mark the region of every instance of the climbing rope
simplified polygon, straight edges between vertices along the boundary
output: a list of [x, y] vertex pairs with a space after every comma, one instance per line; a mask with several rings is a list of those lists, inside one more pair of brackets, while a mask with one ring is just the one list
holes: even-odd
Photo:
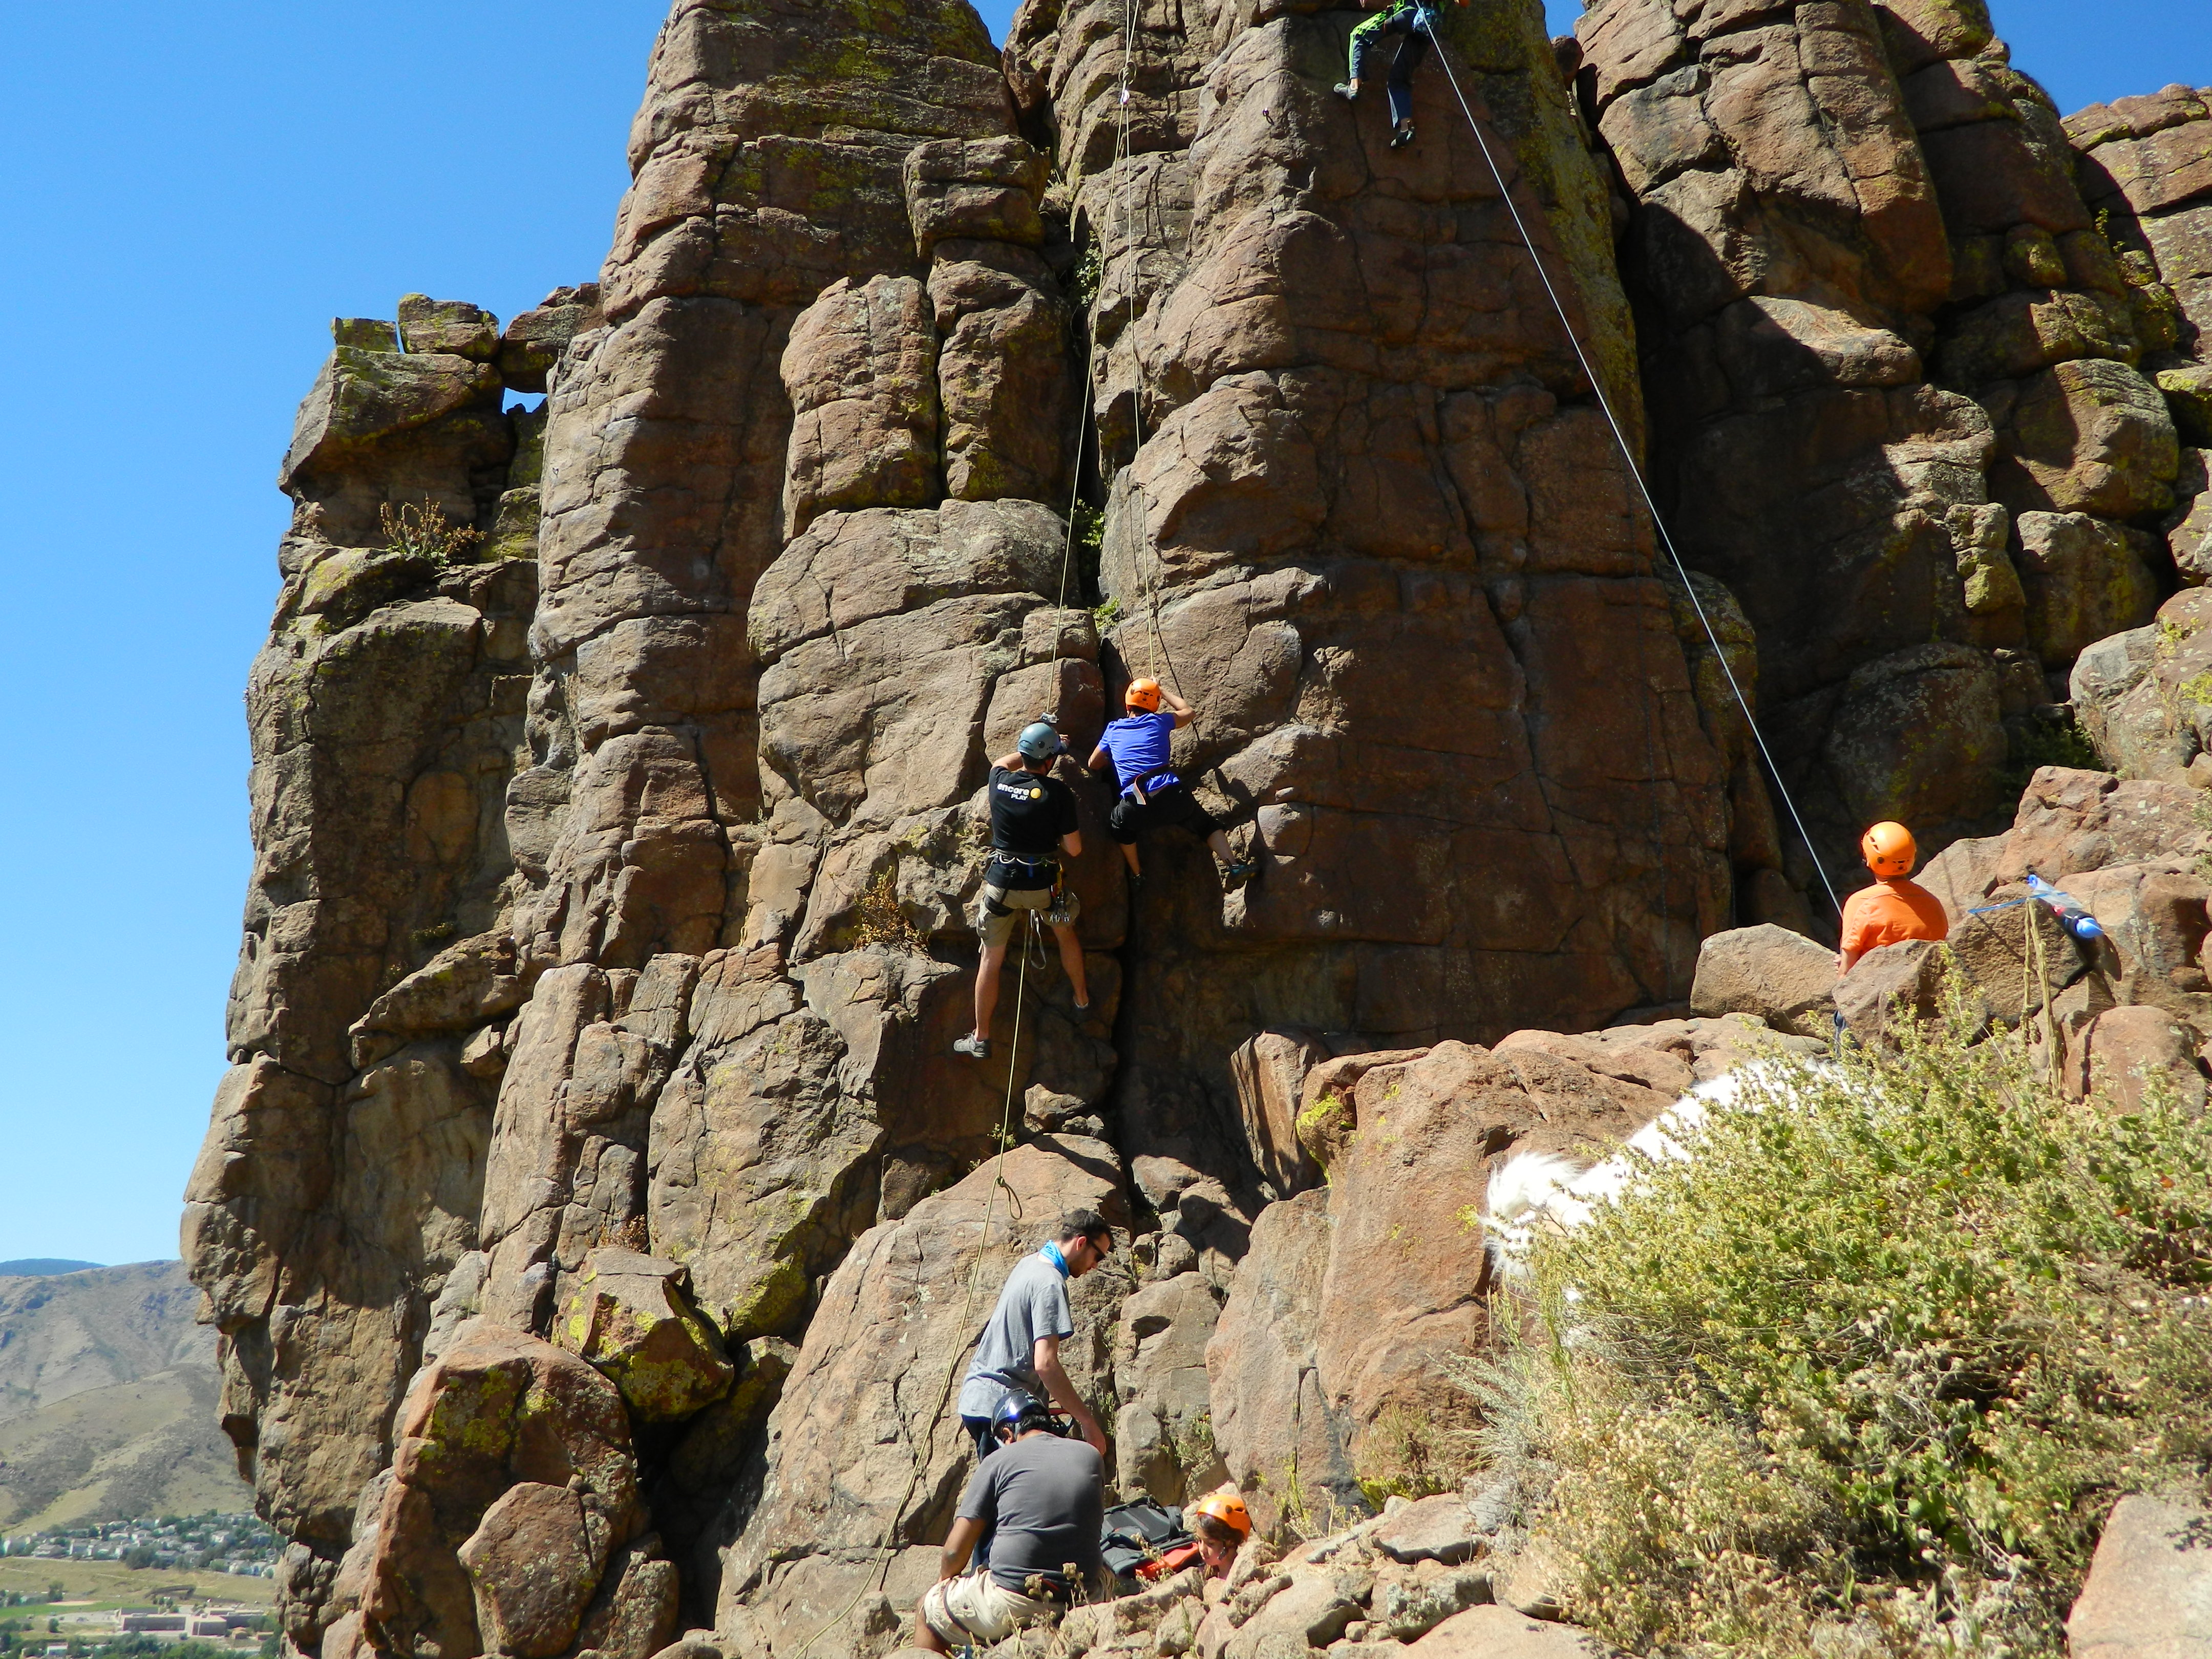
[[[842, 1607], [813, 1632], [799, 1650], [796, 1659], [804, 1659], [821, 1637], [844, 1623], [868, 1594], [881, 1590], [897, 1527], [920, 1482], [928, 1460], [930, 1443], [952, 1395], [955, 1382], [970, 1345], [964, 1341], [955, 1348], [937, 1400], [921, 1431], [907, 1486], [889, 1515], [876, 1551], [877, 1559], [858, 1589]], [[1013, 1040], [1008, 1054], [1006, 1090], [981, 1230], [970, 1268], [957, 1328], [965, 1334], [973, 1318], [999, 1193], [1004, 1189], [1009, 1200], [1009, 1224], [1018, 1223], [1023, 1214], [1019, 1197], [1003, 1178], [1003, 1162], [1012, 1139], [1011, 1122], [1018, 1065], [1021, 1013], [1024, 1000], [1030, 940], [1025, 939], [1018, 975]], [[1031, 935], [1040, 931], [1036, 911], [1024, 912]]]
[[1591, 387], [1630, 474], [1652, 520], [1656, 537], [1673, 565], [1770, 774], [1813, 860], [1831, 902], [1840, 918], [1842, 903], [1730, 664], [1649, 486], [1601, 380], [1577, 335], [1568, 311], [1453, 70], [1432, 8], [1422, 7], [1425, 28], [1455, 96], [1576, 356]]

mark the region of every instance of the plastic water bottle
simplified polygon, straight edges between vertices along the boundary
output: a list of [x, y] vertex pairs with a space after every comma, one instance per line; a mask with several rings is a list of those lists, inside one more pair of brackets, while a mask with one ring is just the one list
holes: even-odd
[[2055, 889], [2039, 877], [2031, 874], [2026, 879], [2031, 896], [2048, 906], [2063, 925], [2077, 940], [2090, 941], [2104, 937], [2102, 927], [2080, 902], [2063, 891]]

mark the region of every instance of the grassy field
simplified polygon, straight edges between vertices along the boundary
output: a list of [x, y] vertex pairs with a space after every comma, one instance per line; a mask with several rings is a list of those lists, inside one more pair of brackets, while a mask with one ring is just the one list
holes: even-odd
[[260, 1608], [274, 1604], [274, 1580], [210, 1573], [183, 1573], [175, 1569], [131, 1569], [114, 1562], [43, 1560], [27, 1558], [0, 1558], [0, 1594], [42, 1593], [57, 1580], [63, 1585], [64, 1602], [58, 1606], [6, 1609], [7, 1615], [40, 1614], [62, 1619], [65, 1628], [73, 1619], [94, 1618], [105, 1625], [106, 1614], [118, 1607], [148, 1607], [156, 1592], [173, 1595], [190, 1584], [192, 1600]]

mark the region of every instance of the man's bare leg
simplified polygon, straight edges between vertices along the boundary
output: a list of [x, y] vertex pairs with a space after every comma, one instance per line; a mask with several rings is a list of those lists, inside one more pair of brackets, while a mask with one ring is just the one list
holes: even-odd
[[979, 961], [974, 993], [975, 1036], [988, 1041], [999, 995], [1002, 966], [1008, 947], [1009, 941], [983, 946]]
[[1061, 962], [1073, 988], [1077, 1010], [1086, 1010], [1090, 1005], [1085, 956], [1076, 927], [1068, 925], [1055, 927], [1053, 930], [1058, 941]]
[[923, 1599], [917, 1601], [915, 1611], [915, 1628], [914, 1646], [935, 1654], [948, 1655], [950, 1648], [928, 1623], [923, 1610], [927, 1597], [926, 1591]]

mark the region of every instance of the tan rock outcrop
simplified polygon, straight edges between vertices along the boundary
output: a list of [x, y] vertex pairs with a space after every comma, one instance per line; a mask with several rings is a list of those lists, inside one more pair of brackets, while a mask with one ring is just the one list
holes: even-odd
[[[1452, 1042], [1413, 1053], [1352, 1057], [1315, 1068], [1308, 1090], [1326, 1090], [1345, 1119], [1326, 1187], [1268, 1206], [1260, 1214], [1207, 1352], [1216, 1443], [1264, 1530], [1290, 1516], [1309, 1531], [1366, 1506], [1364, 1492], [1431, 1475], [1472, 1404], [1443, 1375], [1452, 1358], [1476, 1350], [1486, 1334], [1486, 1259], [1479, 1221], [1492, 1159], [1516, 1149], [1590, 1154], [1653, 1116], [1674, 1097], [1602, 1074], [1530, 1042], [1515, 1040], [1491, 1051]], [[1686, 1087], [1691, 1070], [1656, 1053], [1659, 1060]]]
[[568, 1650], [614, 1552], [632, 1541], [642, 1522], [628, 1420], [615, 1387], [580, 1358], [514, 1331], [475, 1320], [410, 1387], [390, 1471], [379, 1476], [335, 1582], [331, 1643], [360, 1642], [380, 1652], [407, 1655], [489, 1653], [548, 1659]]
[[[732, 1494], [720, 1568], [720, 1616], [747, 1601], [784, 1642], [804, 1643], [854, 1595], [882, 1584], [902, 1612], [935, 1575], [936, 1548], [974, 1455], [954, 1406], [960, 1375], [1006, 1273], [1060, 1213], [1080, 1206], [1121, 1218], [1119, 1163], [1104, 1144], [1069, 1138], [1023, 1146], [862, 1237], [830, 1278], [769, 1428], [765, 1477]], [[1072, 1381], [1103, 1402], [1112, 1382], [1105, 1365], [1114, 1304], [1129, 1283], [1109, 1267], [1076, 1283], [1079, 1334], [1061, 1349]], [[836, 1655], [869, 1650], [867, 1613], [823, 1634], [812, 1651]], [[887, 1578], [877, 1576], [882, 1547], [891, 1551]]]
[[2212, 1590], [2201, 1551], [2190, 1547], [2205, 1522], [2204, 1511], [2191, 1504], [2134, 1495], [2122, 1499], [2107, 1519], [2086, 1583], [2066, 1622], [2069, 1652], [2079, 1659], [2148, 1659], [2155, 1654], [2183, 1654], [2212, 1642]]

